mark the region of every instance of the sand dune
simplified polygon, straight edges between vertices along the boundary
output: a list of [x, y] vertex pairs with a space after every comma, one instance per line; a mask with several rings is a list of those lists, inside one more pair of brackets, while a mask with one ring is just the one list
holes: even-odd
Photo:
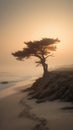
[[66, 69], [68, 70], [60, 70], [49, 72], [48, 73], [45, 77], [38, 78], [33, 84], [29, 92], [30, 98], [36, 98], [37, 100], [37, 102], [41, 102], [44, 101], [49, 100], [53, 101], [51, 100], [56, 100], [58, 99], [62, 101], [68, 101], [73, 102], [73, 70], [71, 69], [72, 70]]

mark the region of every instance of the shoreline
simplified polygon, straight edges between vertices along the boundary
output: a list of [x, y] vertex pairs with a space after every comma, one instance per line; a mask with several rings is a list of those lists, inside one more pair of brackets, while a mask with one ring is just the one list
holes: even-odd
[[[22, 91], [24, 87], [25, 89], [25, 84], [24, 86], [18, 87], [17, 86], [14, 90], [16, 90], [15, 93], [12, 94], [1, 99], [0, 102], [0, 130], [25, 130], [44, 130], [73, 130], [73, 111], [69, 110], [65, 110], [61, 109], [64, 108], [72, 105], [71, 104], [71, 103], [56, 101], [49, 102], [47, 101], [39, 104], [35, 103], [35, 99], [29, 100], [28, 99], [27, 92], [21, 92], [21, 89]], [[11, 91], [13, 91], [12, 90], [10, 87]]]
[[17, 82], [11, 86], [9, 87], [7, 87], [2, 90], [0, 90], [0, 101], [1, 99], [14, 94], [18, 92], [23, 89], [25, 89], [29, 87], [31, 87], [31, 85], [33, 81], [32, 80], [26, 81], [28, 80], [24, 81]]

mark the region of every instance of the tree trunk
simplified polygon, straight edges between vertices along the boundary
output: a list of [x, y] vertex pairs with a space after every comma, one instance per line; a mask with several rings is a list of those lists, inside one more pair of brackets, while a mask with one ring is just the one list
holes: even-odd
[[46, 57], [45, 59], [44, 55], [40, 56], [38, 55], [34, 55], [40, 59], [40, 61], [39, 62], [35, 62], [41, 64], [43, 68], [44, 73], [43, 71], [43, 77], [47, 75], [48, 71], [48, 65], [46, 63]]
[[43, 71], [43, 76], [46, 76], [48, 72], [48, 65], [46, 63], [42, 63], [43, 69], [44, 73]]

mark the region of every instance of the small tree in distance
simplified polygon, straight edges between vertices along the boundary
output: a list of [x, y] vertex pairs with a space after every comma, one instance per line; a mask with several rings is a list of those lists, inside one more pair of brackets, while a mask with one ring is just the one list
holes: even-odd
[[15, 57], [16, 57], [17, 60], [23, 60], [25, 57], [26, 59], [32, 57], [33, 56], [38, 58], [39, 60], [35, 62], [37, 65], [38, 67], [38, 65], [42, 65], [44, 73], [43, 74], [44, 77], [47, 73], [48, 71], [48, 65], [46, 63], [47, 58], [50, 56], [52, 56], [52, 52], [55, 51], [56, 51], [56, 43], [61, 41], [57, 40], [59, 39], [45, 38], [42, 39], [38, 41], [33, 41], [25, 42], [23, 43], [27, 46], [24, 48], [22, 49], [24, 50], [19, 50], [11, 54]]

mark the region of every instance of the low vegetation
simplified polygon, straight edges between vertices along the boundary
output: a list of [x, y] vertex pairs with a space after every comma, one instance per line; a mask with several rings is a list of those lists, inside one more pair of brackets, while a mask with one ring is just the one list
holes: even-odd
[[38, 99], [35, 101], [39, 103], [47, 100], [54, 101], [52, 100], [57, 100], [68, 101], [73, 102], [73, 69], [69, 70], [71, 69], [66, 70], [68, 69], [64, 70], [60, 70], [49, 72], [48, 73], [45, 77], [42, 77], [38, 79], [34, 82], [32, 86], [29, 90], [29, 97], [30, 99], [34, 98]]

